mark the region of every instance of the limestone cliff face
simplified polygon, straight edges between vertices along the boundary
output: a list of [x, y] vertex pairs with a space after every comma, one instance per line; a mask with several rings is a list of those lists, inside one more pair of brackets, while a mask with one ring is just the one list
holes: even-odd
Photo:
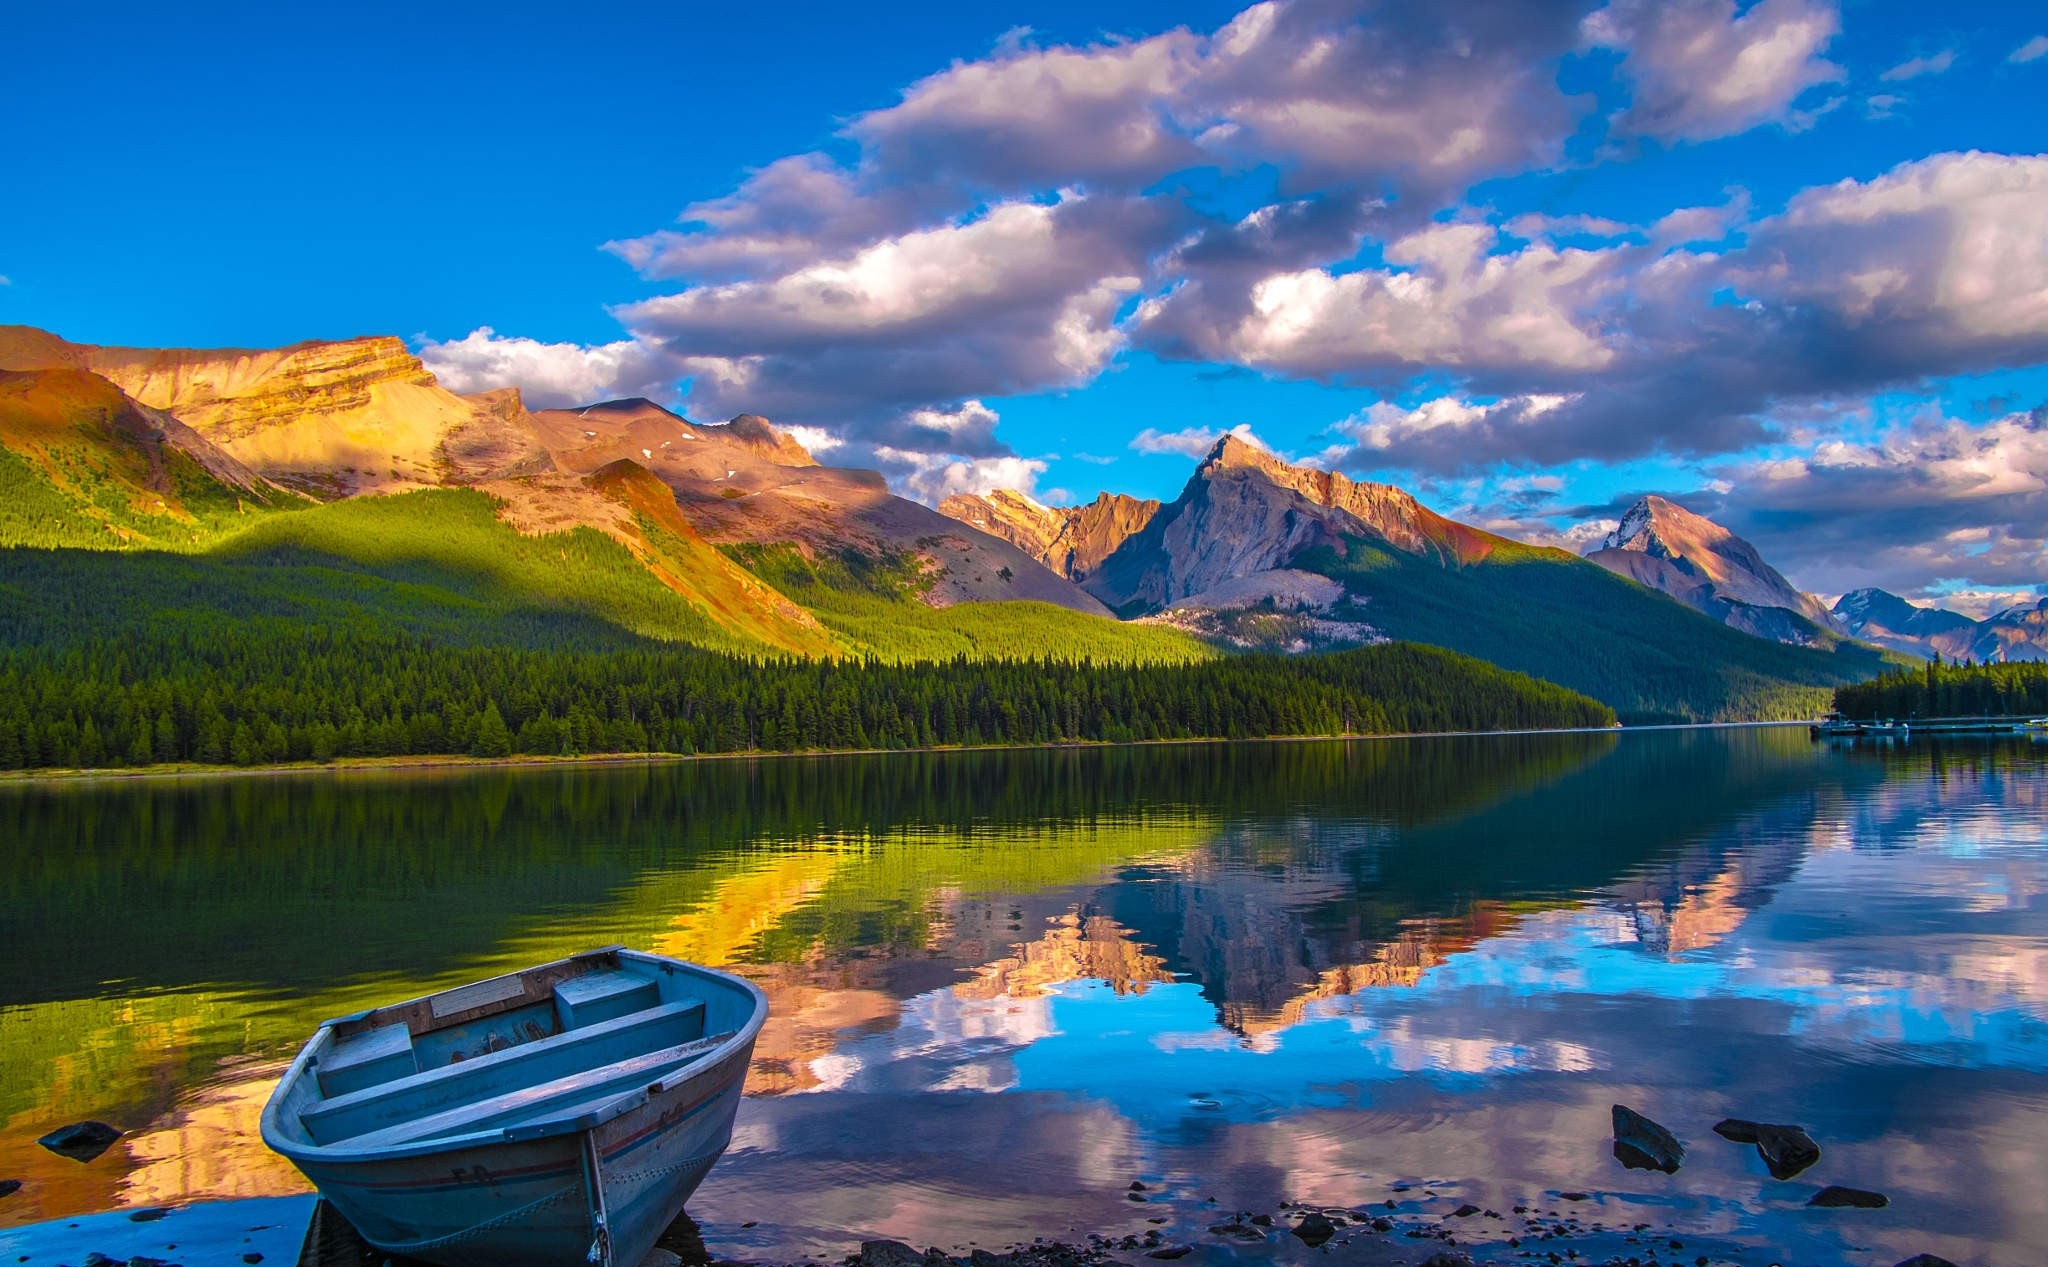
[[1224, 589], [1248, 577], [1286, 570], [1297, 556], [1313, 546], [1339, 546], [1345, 538], [1376, 538], [1403, 552], [1452, 566], [1480, 560], [1509, 541], [1438, 516], [1401, 490], [1385, 485], [1355, 482], [1339, 474], [1294, 466], [1231, 435], [1222, 439], [1201, 464], [1179, 498], [1162, 508], [1105, 560], [1084, 586], [1114, 609], [1126, 613], [1155, 610], [1184, 599]]
[[1143, 529], [1160, 507], [1159, 501], [1105, 493], [1081, 507], [1049, 507], [1013, 490], [996, 490], [985, 495], [955, 494], [941, 501], [939, 512], [1009, 542], [1057, 573], [1077, 582], [1086, 579], [1131, 536]]
[[1745, 632], [1783, 642], [1804, 645], [1816, 644], [1838, 627], [1829, 610], [1815, 598], [1797, 590], [1747, 542], [1724, 527], [1653, 494], [1639, 499], [1598, 549], [1585, 556], [1592, 562], [1668, 595]]
[[644, 466], [672, 490], [685, 518], [710, 544], [787, 545], [810, 557], [836, 557], [847, 551], [871, 557], [913, 556], [930, 582], [924, 598], [935, 607], [970, 601], [1025, 599], [1050, 602], [1098, 615], [1104, 611], [1096, 600], [1007, 541], [942, 516], [926, 506], [892, 495], [880, 473], [821, 465], [794, 439], [757, 415], [741, 415], [724, 424], [698, 424], [647, 400], [627, 399], [574, 409], [537, 411], [527, 416], [529, 429], [555, 468], [584, 474], [623, 458]]
[[0, 331], [0, 368], [35, 369], [65, 364], [99, 373], [141, 404], [171, 414], [257, 472], [281, 484], [328, 497], [442, 483], [446, 471], [441, 449], [447, 438], [475, 420], [478, 407], [443, 389], [397, 337], [307, 342], [280, 349], [143, 349], [72, 344], [42, 332]]
[[1411, 494], [1390, 485], [1352, 481], [1339, 473], [1291, 465], [1268, 451], [1228, 435], [1219, 442], [1196, 475], [1211, 472], [1211, 478], [1229, 478], [1234, 471], [1254, 475], [1275, 486], [1295, 492], [1314, 505], [1347, 514], [1398, 549], [1410, 554], [1433, 555], [1447, 563], [1473, 562], [1484, 558], [1505, 540], [1448, 519], [1422, 506]]

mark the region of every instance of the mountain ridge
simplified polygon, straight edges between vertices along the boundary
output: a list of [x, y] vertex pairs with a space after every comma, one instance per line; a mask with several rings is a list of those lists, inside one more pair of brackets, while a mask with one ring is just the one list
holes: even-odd
[[1920, 606], [1882, 589], [1866, 588], [1845, 593], [1834, 606], [1833, 615], [1855, 636], [1891, 650], [1928, 659], [1938, 654], [1951, 661], [1970, 660], [1981, 663], [2048, 660], [2048, 599], [2003, 609], [1980, 620], [1943, 608]]
[[1827, 634], [1841, 632], [1827, 608], [1817, 599], [1798, 590], [1749, 543], [1726, 528], [1659, 495], [1640, 496], [1596, 549], [1585, 554], [1588, 560], [1674, 598], [1730, 626], [1766, 639], [1806, 646], [1821, 645]]

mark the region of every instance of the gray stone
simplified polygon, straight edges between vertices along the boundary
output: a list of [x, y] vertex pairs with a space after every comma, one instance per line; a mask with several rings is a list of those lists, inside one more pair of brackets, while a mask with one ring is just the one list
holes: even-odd
[[1744, 1119], [1727, 1118], [1719, 1122], [1712, 1128], [1715, 1133], [1732, 1142], [1751, 1144], [1756, 1143], [1762, 1124]]
[[1675, 1173], [1681, 1166], [1685, 1151], [1682, 1144], [1663, 1126], [1624, 1105], [1612, 1105], [1614, 1139], [1613, 1154], [1625, 1167]]
[[1900, 1262], [1894, 1267], [1958, 1267], [1954, 1262], [1932, 1254], [1922, 1253]]

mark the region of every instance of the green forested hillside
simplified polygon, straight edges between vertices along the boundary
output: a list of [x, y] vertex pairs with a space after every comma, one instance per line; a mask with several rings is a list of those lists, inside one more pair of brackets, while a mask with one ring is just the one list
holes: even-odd
[[1053, 659], [1135, 664], [1186, 664], [1214, 658], [1221, 653], [1205, 643], [1177, 630], [1125, 623], [1041, 602], [979, 602], [932, 609], [920, 599], [931, 583], [907, 556], [876, 557], [851, 551], [833, 558], [807, 558], [788, 544], [726, 546], [728, 555], [808, 609], [843, 639], [854, 653], [894, 663], [964, 657], [970, 660]]
[[0, 667], [0, 768], [125, 766], [167, 762], [247, 764], [409, 754], [550, 755], [616, 751], [711, 752], [1326, 734], [1608, 725], [1614, 714], [1590, 699], [1449, 653], [1423, 647], [1383, 646], [1300, 659], [1253, 656], [1182, 666], [1129, 667], [1042, 660], [890, 664], [838, 661], [757, 661], [647, 644], [613, 650], [446, 646], [408, 632], [319, 627], [289, 615], [246, 615], [200, 628], [144, 627], [120, 637], [6, 639]]
[[1606, 702], [1628, 723], [1775, 719], [1811, 715], [1826, 708], [1835, 687], [1875, 676], [1890, 662], [1882, 651], [1839, 639], [1826, 649], [1808, 649], [1767, 641], [1729, 628], [1661, 595], [1558, 551], [1519, 546], [1498, 549], [1483, 561], [1447, 568], [1367, 540], [1353, 540], [1343, 553], [1323, 547], [1303, 553], [1293, 565], [1338, 579], [1366, 601], [1336, 614], [1368, 623], [1390, 637], [1441, 646], [1580, 691]]

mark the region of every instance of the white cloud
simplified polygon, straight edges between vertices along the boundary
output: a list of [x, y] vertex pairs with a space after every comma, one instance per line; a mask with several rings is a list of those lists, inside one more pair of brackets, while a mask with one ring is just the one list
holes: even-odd
[[931, 506], [956, 493], [986, 494], [997, 489], [1011, 489], [1028, 495], [1035, 489], [1037, 478], [1047, 470], [1047, 463], [1037, 459], [1009, 456], [985, 458], [965, 458], [883, 449], [875, 455], [900, 489], [912, 497]]
[[1503, 428], [1540, 426], [1545, 418], [1569, 402], [1567, 397], [1558, 395], [1528, 395], [1481, 403], [1452, 396], [1435, 398], [1409, 409], [1386, 402], [1377, 403], [1332, 428], [1354, 442], [1351, 451], [1340, 458], [1346, 465], [1363, 466], [1413, 463], [1422, 452], [1465, 445], [1471, 437], [1492, 434]]
[[1917, 56], [1881, 72], [1879, 78], [1886, 82], [1902, 82], [1926, 76], [1944, 74], [1955, 65], [1957, 54], [1955, 49], [1945, 49], [1931, 55]]
[[1843, 78], [1842, 69], [1820, 56], [1841, 26], [1838, 12], [1828, 0], [1762, 0], [1738, 15], [1734, 0], [1616, 0], [1587, 18], [1582, 29], [1589, 44], [1624, 51], [1622, 73], [1635, 87], [1631, 102], [1614, 120], [1615, 132], [1669, 141], [1705, 141], [1734, 134], [1764, 123], [1793, 120], [1795, 101], [1810, 88]]
[[1031, 48], [1013, 40], [993, 58], [958, 63], [911, 86], [897, 105], [860, 116], [847, 129], [867, 149], [870, 164], [911, 182], [952, 181], [970, 187], [1006, 192], [1081, 184], [1133, 189], [1202, 159], [1199, 149], [1169, 118], [1170, 105], [1199, 71], [1202, 42], [1183, 28], [1136, 42], [1114, 42], [1086, 47]]
[[616, 312], [639, 337], [672, 350], [694, 378], [690, 399], [716, 413], [750, 409], [800, 423], [897, 416], [931, 402], [1076, 384], [1092, 379], [1124, 343], [1115, 318], [1120, 305], [1144, 284], [1149, 258], [1177, 229], [1166, 209], [1122, 198], [1101, 201], [1071, 196], [1054, 203], [1005, 202], [970, 220], [891, 237], [848, 255], [818, 259], [769, 278], [703, 286], [625, 306]]
[[2043, 207], [2048, 205], [2048, 156], [2008, 156], [1973, 153], [1939, 155], [1904, 164], [1867, 183], [1849, 180], [1803, 192], [1792, 199], [1784, 214], [1759, 226], [1738, 265], [1736, 280], [1752, 296], [1819, 305], [1852, 328], [1879, 330], [1905, 354], [2033, 340], [2033, 356], [2048, 352], [2048, 233], [2043, 233]]
[[1130, 441], [1129, 449], [1146, 454], [1175, 454], [1198, 459], [1206, 456], [1226, 433], [1269, 452], [1272, 448], [1255, 435], [1250, 424], [1239, 424], [1225, 431], [1213, 428], [1193, 427], [1174, 432], [1162, 432], [1153, 428], [1146, 428]]
[[2048, 34], [2038, 34], [2028, 39], [2013, 51], [2006, 60], [2012, 64], [2027, 64], [2048, 56]]
[[1982, 619], [2017, 606], [2032, 606], [2040, 601], [2041, 594], [2034, 589], [1949, 587], [1937, 585], [1921, 593], [1919, 600], [1977, 619]]
[[1598, 309], [1625, 284], [1624, 266], [1642, 259], [1634, 248], [1560, 249], [1541, 238], [1511, 252], [1493, 253], [1499, 234], [1488, 224], [1436, 224], [1390, 243], [1383, 255], [1392, 268], [1339, 273], [1316, 268], [1271, 274], [1252, 282], [1242, 304], [1197, 282], [1140, 305], [1137, 321], [1150, 338], [1180, 344], [1202, 357], [1314, 377], [1388, 367], [1598, 369], [1615, 356], [1599, 324]]
[[1766, 459], [1733, 460], [1716, 468], [1727, 489], [1712, 516], [1753, 541], [1780, 567], [1813, 589], [1837, 593], [1872, 585], [1904, 593], [1925, 593], [1943, 582], [1965, 577], [1977, 588], [2036, 586], [2048, 577], [2048, 411], [2038, 410], [1974, 424], [1933, 413], [1867, 440], [1825, 439], [1802, 452]]
[[642, 395], [663, 398], [671, 395], [679, 373], [677, 363], [659, 348], [631, 339], [593, 347], [569, 343], [544, 343], [524, 337], [501, 338], [489, 327], [480, 327], [463, 338], [446, 342], [422, 341], [419, 357], [445, 388], [463, 394], [517, 386], [528, 405], [535, 408], [580, 405], [618, 397]]

